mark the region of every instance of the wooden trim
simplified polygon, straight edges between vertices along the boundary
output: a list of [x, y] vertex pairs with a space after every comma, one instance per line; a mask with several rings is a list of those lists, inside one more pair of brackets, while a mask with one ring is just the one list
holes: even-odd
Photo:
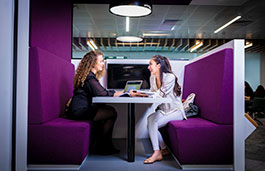
[[257, 129], [258, 125], [256, 122], [257, 121], [255, 121], [250, 117], [248, 113], [245, 113], [245, 116]]

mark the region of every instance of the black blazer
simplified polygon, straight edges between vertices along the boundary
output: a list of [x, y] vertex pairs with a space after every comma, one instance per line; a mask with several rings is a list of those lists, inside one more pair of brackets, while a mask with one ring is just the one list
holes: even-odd
[[73, 119], [93, 119], [97, 112], [100, 106], [104, 105], [105, 104], [92, 103], [92, 97], [99, 96], [113, 96], [115, 92], [115, 91], [111, 90], [107, 90], [103, 87], [102, 86], [97, 79], [95, 74], [94, 73], [90, 71], [84, 83], [84, 86], [80, 86], [74, 90], [72, 100], [66, 114]]

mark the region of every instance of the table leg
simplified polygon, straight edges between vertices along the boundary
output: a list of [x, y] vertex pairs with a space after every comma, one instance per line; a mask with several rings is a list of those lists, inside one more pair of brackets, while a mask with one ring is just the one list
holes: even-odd
[[128, 162], [134, 162], [135, 158], [135, 104], [133, 103], [129, 103], [128, 106]]

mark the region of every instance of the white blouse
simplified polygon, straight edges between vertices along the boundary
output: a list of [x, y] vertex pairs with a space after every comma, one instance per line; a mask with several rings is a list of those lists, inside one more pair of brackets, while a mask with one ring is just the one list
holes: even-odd
[[183, 117], [183, 118], [187, 119], [185, 114], [183, 105], [180, 96], [175, 96], [174, 90], [175, 82], [175, 77], [173, 74], [169, 73], [163, 73], [162, 87], [159, 90], [157, 87], [156, 83], [156, 79], [155, 75], [151, 75], [150, 80], [150, 86], [151, 84], [150, 90], [155, 94], [152, 96], [160, 98], [164, 97], [169, 98], [172, 100], [172, 103], [163, 103], [159, 104], [159, 109], [162, 114], [166, 115], [171, 114], [177, 111], [180, 111]]

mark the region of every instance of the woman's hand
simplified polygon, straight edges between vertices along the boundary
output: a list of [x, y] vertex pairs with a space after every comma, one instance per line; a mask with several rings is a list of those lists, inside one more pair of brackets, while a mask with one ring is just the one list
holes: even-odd
[[118, 97], [125, 92], [123, 91], [118, 91], [114, 93], [114, 97]]
[[138, 97], [148, 97], [148, 95], [143, 93], [138, 92], [133, 90], [130, 90], [129, 93], [131, 97], [137, 96]]
[[250, 100], [250, 96], [245, 96], [245, 100]]

